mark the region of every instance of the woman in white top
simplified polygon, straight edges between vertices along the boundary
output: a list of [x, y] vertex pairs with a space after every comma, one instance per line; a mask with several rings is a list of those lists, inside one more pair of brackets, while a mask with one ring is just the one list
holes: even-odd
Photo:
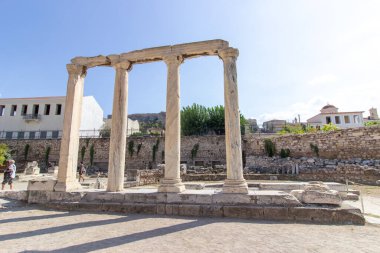
[[13, 160], [8, 160], [8, 166], [6, 170], [4, 172], [4, 178], [2, 184], [2, 190], [4, 190], [5, 184], [9, 184], [11, 191], [13, 188], [13, 179], [15, 178], [16, 172], [16, 168], [15, 161]]

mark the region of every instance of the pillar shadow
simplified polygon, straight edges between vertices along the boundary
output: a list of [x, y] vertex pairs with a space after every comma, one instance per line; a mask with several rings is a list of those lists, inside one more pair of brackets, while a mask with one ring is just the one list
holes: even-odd
[[17, 239], [41, 235], [50, 234], [66, 231], [71, 231], [69, 230], [84, 228], [98, 226], [113, 224], [117, 223], [130, 221], [144, 218], [141, 216], [135, 217], [137, 216], [127, 216], [125, 217], [124, 217], [113, 219], [95, 221], [91, 221], [66, 225], [54, 227], [41, 229], [37, 230], [24, 232], [9, 234], [4, 235], [0, 236], [0, 241], [4, 241]]
[[82, 213], [64, 212], [63, 213], [44, 215], [34, 216], [22, 217], [6, 219], [0, 219], [0, 224], [9, 223], [22, 222], [29, 221], [45, 219], [52, 219], [56, 218], [72, 216], [79, 215]]
[[30, 253], [35, 252], [33, 253], [44, 252], [63, 253], [72, 252], [81, 253], [92, 252], [90, 251], [105, 249], [126, 244], [138, 241], [152, 238], [166, 235], [197, 227], [198, 227], [214, 223], [214, 220], [206, 220], [202, 219], [200, 220], [195, 220], [190, 222], [184, 223], [162, 228], [159, 228], [147, 231], [111, 238], [75, 245], [59, 249], [46, 251], [34, 251], [36, 250], [22, 251]]

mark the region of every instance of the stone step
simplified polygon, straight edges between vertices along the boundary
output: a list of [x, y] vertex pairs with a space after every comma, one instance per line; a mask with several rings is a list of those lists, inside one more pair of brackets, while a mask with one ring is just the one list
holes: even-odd
[[128, 203], [112, 203], [90, 202], [64, 202], [51, 202], [43, 204], [45, 207], [62, 210], [117, 212], [129, 214], [137, 213], [146, 214], [203, 217], [215, 217], [238, 218], [254, 220], [270, 220], [303, 223], [328, 224], [344, 224], [365, 225], [365, 220], [359, 209], [349, 207], [343, 208], [321, 207], [314, 206], [304, 207], [276, 207], [270, 206], [262, 207], [258, 206], [236, 205], [211, 205], [189, 204], [160, 204]]

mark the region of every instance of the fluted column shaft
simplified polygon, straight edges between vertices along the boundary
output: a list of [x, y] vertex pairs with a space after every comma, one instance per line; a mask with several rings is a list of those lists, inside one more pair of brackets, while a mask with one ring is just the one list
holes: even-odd
[[180, 134], [181, 130], [180, 121], [180, 84], [179, 67], [183, 60], [181, 56], [170, 56], [170, 57], [163, 58], [168, 68], [167, 87], [166, 120], [165, 143], [165, 168], [164, 177], [158, 190], [161, 192], [182, 192], [185, 188], [180, 178]]
[[107, 191], [111, 191], [114, 192], [123, 190], [124, 186], [125, 160], [127, 130], [127, 116], [128, 80], [128, 71], [132, 65], [128, 62], [122, 62], [114, 65], [116, 72], [114, 91], [111, 132], [110, 141], [109, 159], [108, 178]]
[[226, 151], [227, 173], [227, 178], [222, 189], [224, 193], [248, 193], [248, 187], [246, 181], [244, 180], [243, 173], [242, 151], [241, 144], [240, 119], [240, 115], [238, 101], [237, 73], [236, 68], [236, 61], [238, 54], [238, 50], [233, 48], [228, 48], [219, 52], [219, 55], [223, 61], [224, 69], [224, 90], [225, 112], [225, 133]]
[[79, 130], [81, 122], [82, 107], [84, 83], [84, 79], [86, 75], [86, 67], [73, 64], [67, 64], [67, 68], [69, 75], [67, 86], [67, 92], [65, 102], [64, 116], [62, 140], [61, 141], [59, 167], [57, 181], [58, 181], [55, 187], [55, 191], [68, 191], [77, 189], [81, 187], [79, 183], [77, 182], [76, 177], [78, 154], [79, 142]]

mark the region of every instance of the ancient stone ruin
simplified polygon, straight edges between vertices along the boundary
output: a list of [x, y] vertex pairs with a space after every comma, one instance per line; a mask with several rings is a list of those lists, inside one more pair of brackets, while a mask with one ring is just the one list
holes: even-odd
[[227, 177], [223, 189], [224, 193], [248, 193], [248, 188], [243, 176], [238, 97], [236, 65], [236, 60], [238, 56], [238, 50], [229, 46], [228, 42], [221, 40], [206, 41], [145, 49], [116, 55], [89, 57], [79, 57], [73, 58], [67, 68], [69, 74], [64, 119], [64, 124], [60, 154], [58, 181], [55, 191], [67, 191], [80, 188], [80, 186], [75, 178], [78, 158], [79, 132], [85, 73], [90, 68], [100, 66], [114, 67], [116, 72], [114, 92], [112, 125], [109, 155], [108, 182], [107, 191], [123, 191], [125, 168], [126, 134], [127, 120], [128, 79], [128, 74], [134, 64], [139, 64], [157, 61], [164, 61], [167, 66], [166, 128], [165, 143], [165, 175], [159, 188], [159, 192], [182, 192], [185, 188], [180, 178], [180, 80], [179, 69], [182, 62], [191, 58], [203, 56], [218, 56], [222, 59], [224, 68], [225, 113]]

